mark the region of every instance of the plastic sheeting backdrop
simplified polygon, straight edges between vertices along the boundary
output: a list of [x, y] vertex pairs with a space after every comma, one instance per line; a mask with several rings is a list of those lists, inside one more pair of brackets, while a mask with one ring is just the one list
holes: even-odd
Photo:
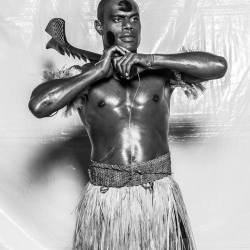
[[[200, 50], [214, 53], [224, 56], [228, 61], [228, 71], [224, 79], [206, 82], [207, 90], [196, 100], [189, 99], [179, 90], [175, 92], [172, 98], [171, 109], [170, 143], [175, 177], [181, 186], [188, 209], [197, 243], [198, 249], [236, 249], [250, 249], [250, 216], [249, 175], [248, 158], [249, 139], [250, 91], [249, 78], [250, 36], [248, 28], [250, 24], [250, 1], [222, 0], [178, 0], [140, 0], [142, 27], [142, 42], [139, 52], [176, 53], [183, 47], [193, 50]], [[87, 138], [76, 115], [66, 118], [59, 114], [53, 118], [37, 120], [29, 112], [27, 106], [31, 90], [42, 81], [42, 71], [49, 65], [59, 68], [77, 64], [75, 60], [64, 57], [52, 50], [44, 50], [49, 37], [43, 30], [51, 18], [60, 17], [66, 19], [66, 31], [69, 42], [77, 47], [101, 53], [102, 49], [101, 39], [94, 29], [93, 23], [96, 13], [97, 0], [19, 0], [9, 0], [0, 2], [0, 25], [1, 99], [0, 112], [1, 118], [0, 129], [1, 133], [0, 186], [0, 249], [70, 249], [75, 219], [74, 211], [80, 192], [86, 181], [85, 168], [89, 160], [90, 146]]]

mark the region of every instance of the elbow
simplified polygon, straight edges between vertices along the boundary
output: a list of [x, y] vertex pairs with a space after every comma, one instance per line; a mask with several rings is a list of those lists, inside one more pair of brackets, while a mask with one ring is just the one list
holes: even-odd
[[31, 113], [37, 118], [43, 118], [47, 116], [49, 115], [46, 115], [43, 108], [42, 109], [42, 105], [35, 100], [31, 98], [29, 102], [28, 107]]
[[219, 76], [216, 78], [222, 78], [225, 74], [227, 70], [227, 68], [228, 68], [226, 59], [223, 57], [218, 57], [217, 66], [218, 72], [217, 76]]

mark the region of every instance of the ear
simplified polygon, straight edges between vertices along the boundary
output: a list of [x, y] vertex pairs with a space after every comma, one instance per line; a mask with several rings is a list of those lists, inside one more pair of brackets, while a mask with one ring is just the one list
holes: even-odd
[[103, 26], [100, 20], [95, 20], [94, 24], [95, 26], [95, 28], [99, 35], [100, 34], [102, 37], [103, 33]]

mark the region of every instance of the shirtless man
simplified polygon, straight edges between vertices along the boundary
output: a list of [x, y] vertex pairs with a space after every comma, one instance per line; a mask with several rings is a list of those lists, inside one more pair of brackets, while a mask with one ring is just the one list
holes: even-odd
[[[96, 65], [89, 63], [83, 66], [82, 73], [76, 76], [65, 79], [52, 80], [41, 84], [33, 91], [29, 104], [30, 111], [38, 118], [47, 117], [70, 103], [76, 98], [87, 97], [83, 103], [83, 107], [78, 109], [79, 114], [87, 131], [92, 145], [91, 161], [105, 164], [130, 166], [137, 163], [146, 162], [169, 153], [168, 138], [169, 115], [170, 109], [170, 98], [173, 91], [170, 81], [173, 76], [173, 70], [180, 72], [183, 81], [189, 83], [195, 83], [223, 77], [227, 68], [227, 63], [223, 57], [203, 52], [190, 52], [174, 54], [141, 54], [136, 52], [140, 42], [141, 26], [138, 5], [132, 0], [102, 0], [98, 7], [98, 18], [95, 22], [96, 31], [102, 36], [104, 51], [101, 59]], [[89, 243], [75, 243], [74, 249], [172, 249], [175, 243], [169, 243], [170, 247], [166, 245], [167, 240], [163, 240], [164, 244], [157, 245], [154, 239], [154, 244], [147, 247], [141, 243], [137, 245], [121, 245], [117, 247], [111, 239], [99, 232], [99, 236]], [[188, 243], [185, 249], [193, 249], [195, 245]], [[103, 197], [112, 191], [107, 189], [102, 193]], [[115, 188], [121, 190], [129, 187]], [[105, 242], [104, 238], [113, 244]]]

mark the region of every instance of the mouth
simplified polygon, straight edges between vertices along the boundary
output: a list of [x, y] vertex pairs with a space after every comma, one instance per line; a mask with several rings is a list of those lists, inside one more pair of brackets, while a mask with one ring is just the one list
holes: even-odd
[[124, 34], [126, 35], [123, 35], [119, 38], [124, 42], [134, 42], [136, 37], [134, 35], [128, 34]]

